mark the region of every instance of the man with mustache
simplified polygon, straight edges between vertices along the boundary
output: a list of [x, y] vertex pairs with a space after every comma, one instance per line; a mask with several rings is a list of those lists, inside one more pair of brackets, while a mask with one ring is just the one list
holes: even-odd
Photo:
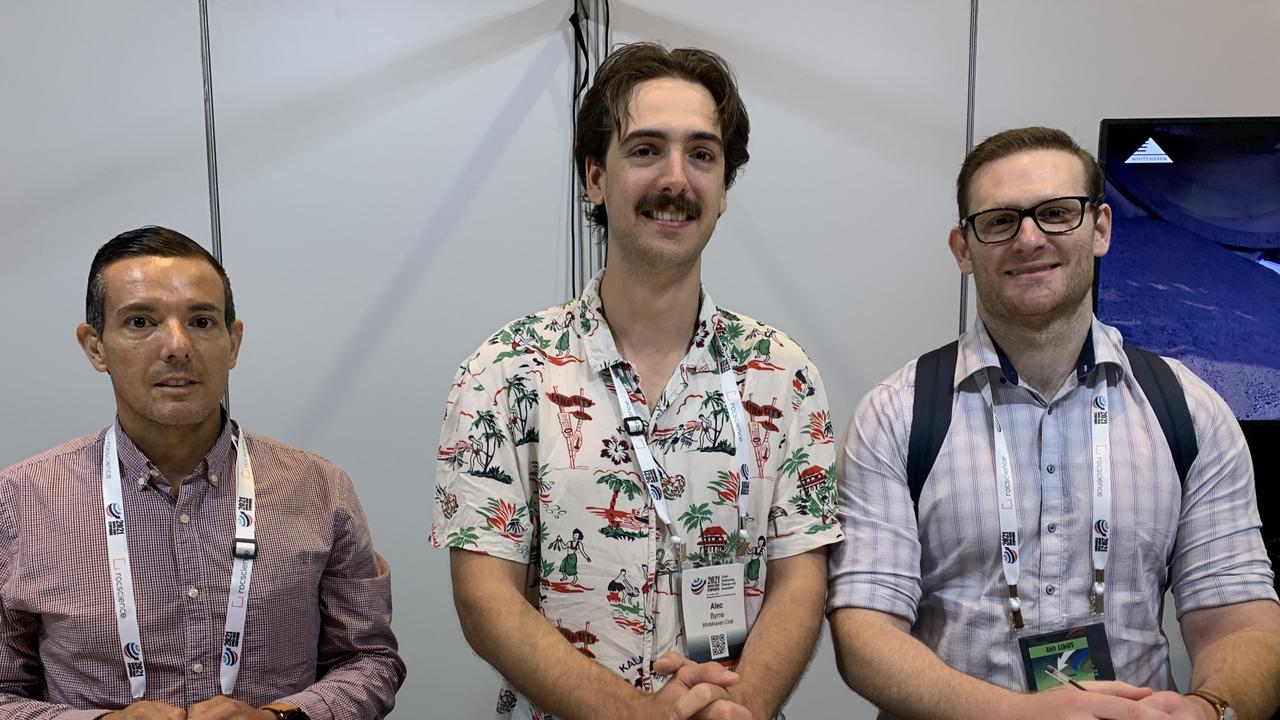
[[[957, 344], [909, 363], [863, 397], [844, 441], [841, 521], [849, 540], [832, 557], [829, 609], [838, 663], [846, 682], [895, 718], [1123, 718], [1127, 720], [1265, 718], [1280, 704], [1280, 611], [1262, 538], [1248, 449], [1225, 401], [1180, 363], [1126, 347], [1119, 331], [1093, 316], [1091, 292], [1095, 259], [1107, 253], [1111, 238], [1111, 207], [1102, 201], [1103, 177], [1097, 162], [1060, 129], [1026, 128], [999, 133], [973, 148], [956, 182], [960, 222], [950, 230], [949, 245], [962, 272], [975, 276], [978, 318]], [[1166, 588], [1170, 589], [1193, 666], [1188, 695], [1175, 692], [1161, 619]], [[933, 468], [917, 450], [942, 416]], [[1191, 438], [1198, 455], [1188, 464], [1187, 442], [1161, 428], [1165, 419]], [[1085, 691], [1059, 685], [1053, 674], [1084, 680]]]
[[231, 419], [220, 404], [243, 337], [228, 277], [216, 259], [191, 239], [165, 227], [146, 227], [121, 234], [101, 247], [90, 266], [85, 321], [75, 333], [93, 368], [110, 375], [118, 412], [113, 425], [0, 470], [0, 716], [25, 719], [196, 720], [324, 720], [380, 718], [389, 713], [405, 672], [392, 632], [389, 568], [375, 550], [349, 477], [326, 459], [249, 431]]
[[[498, 332], [461, 366], [450, 395], [439, 448], [433, 545], [450, 547], [455, 603], [466, 639], [507, 681], [497, 704], [499, 718], [769, 718], [776, 715], [807, 663], [821, 625], [826, 546], [841, 539], [834, 508], [833, 439], [826, 428], [827, 404], [818, 373], [794, 341], [766, 325], [716, 306], [700, 285], [701, 254], [726, 206], [726, 191], [747, 159], [748, 119], [729, 68], [713, 53], [641, 43], [620, 48], [602, 64], [579, 112], [574, 157], [594, 224], [604, 231], [608, 264], [575, 301], [518, 319]], [[751, 587], [746, 582], [747, 550], [764, 542]], [[616, 577], [631, 577], [640, 593], [609, 592]]]

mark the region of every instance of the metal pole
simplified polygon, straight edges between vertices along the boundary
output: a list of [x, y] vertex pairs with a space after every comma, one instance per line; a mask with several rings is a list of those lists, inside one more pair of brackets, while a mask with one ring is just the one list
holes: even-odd
[[[205, 127], [206, 150], [211, 230], [211, 253], [219, 263], [223, 262], [222, 251], [218, 178], [211, 60], [207, 0], [199, 0], [199, 10]], [[229, 387], [223, 398], [223, 404], [230, 413]]]
[[[979, 0], [971, 0], [969, 46], [968, 84], [967, 93], [966, 128], [966, 157], [973, 148], [974, 144], [974, 129], [977, 51], [978, 17]], [[963, 334], [967, 328], [968, 276], [961, 272], [960, 282], [959, 334]]]

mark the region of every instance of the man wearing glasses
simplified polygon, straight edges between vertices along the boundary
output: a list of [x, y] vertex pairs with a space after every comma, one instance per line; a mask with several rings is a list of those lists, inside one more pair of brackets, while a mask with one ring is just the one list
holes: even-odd
[[[831, 557], [830, 615], [840, 669], [847, 683], [893, 716], [916, 718], [1264, 718], [1280, 704], [1280, 610], [1260, 532], [1250, 459], [1238, 427], [1222, 399], [1178, 362], [1145, 356], [1169, 371], [1164, 388], [1185, 399], [1199, 454], [1182, 476], [1155, 412], [1120, 333], [1093, 317], [1091, 292], [1095, 259], [1109, 250], [1112, 209], [1101, 198], [1104, 183], [1097, 162], [1065, 133], [1046, 127], [1001, 132], [974, 148], [963, 164], [956, 187], [961, 218], [948, 240], [961, 271], [975, 276], [978, 318], [952, 349], [951, 361], [913, 360], [864, 397], [845, 437], [841, 513], [847, 540]], [[1162, 622], [1164, 589], [1170, 587], [1193, 666], [1190, 694], [1174, 692]], [[916, 415], [929, 422], [941, 415], [939, 449], [931, 467], [919, 458]], [[950, 424], [930, 398], [940, 390], [949, 396]]]

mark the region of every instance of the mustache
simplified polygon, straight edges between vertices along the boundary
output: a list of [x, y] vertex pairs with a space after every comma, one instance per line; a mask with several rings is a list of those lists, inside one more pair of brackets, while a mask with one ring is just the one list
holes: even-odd
[[702, 209], [700, 204], [684, 195], [672, 195], [664, 193], [654, 193], [642, 197], [636, 205], [637, 213], [673, 210], [685, 214], [691, 219], [696, 219], [700, 217]]

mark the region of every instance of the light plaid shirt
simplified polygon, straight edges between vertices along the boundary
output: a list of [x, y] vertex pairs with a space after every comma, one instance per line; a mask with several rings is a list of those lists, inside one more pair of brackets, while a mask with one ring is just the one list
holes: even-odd
[[[390, 626], [391, 600], [389, 568], [373, 550], [365, 519], [348, 476], [326, 459], [250, 432], [245, 434], [255, 473], [259, 553], [253, 567], [242, 664], [234, 696], [256, 707], [277, 701], [293, 702], [316, 720], [367, 720], [388, 714], [405, 673]], [[101, 476], [104, 431], [98, 431], [0, 471], [0, 718], [77, 720], [95, 718], [132, 702], [123, 664], [109, 583]], [[134, 586], [147, 673], [146, 698], [185, 708], [218, 694], [235, 512], [235, 446], [229, 421], [215, 444], [173, 500], [163, 479], [151, 479], [149, 460], [116, 425]]]
[[1250, 458], [1240, 430], [1223, 399], [1179, 362], [1171, 363], [1186, 393], [1200, 452], [1182, 488], [1165, 438], [1130, 369], [1119, 332], [1095, 320], [1078, 368], [1048, 403], [1004, 365], [980, 319], [961, 339], [955, 375], [956, 392], [951, 428], [920, 498], [918, 522], [907, 487], [905, 469], [913, 407], [916, 361], [912, 361], [864, 396], [845, 436], [842, 457], [841, 520], [848, 540], [832, 554], [829, 610], [862, 606], [911, 620], [913, 634], [955, 669], [1010, 689], [1026, 690], [1001, 567], [990, 415], [975, 376], [987, 372], [1008, 442], [1019, 496], [1018, 515], [1022, 541], [1019, 589], [1028, 634], [1059, 630], [1091, 620], [1088, 593], [1091, 582], [1090, 405], [1092, 390], [1108, 380], [1113, 495], [1105, 622], [1118, 679], [1158, 689], [1172, 688], [1167, 641], [1160, 628], [1164, 591], [1171, 586], [1178, 615], [1196, 609], [1275, 597], [1272, 573], [1262, 541]]

